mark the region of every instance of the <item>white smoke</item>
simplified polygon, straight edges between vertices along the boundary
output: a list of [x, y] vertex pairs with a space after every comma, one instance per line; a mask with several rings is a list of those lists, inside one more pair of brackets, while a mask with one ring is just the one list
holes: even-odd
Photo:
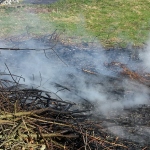
[[149, 72], [150, 72], [150, 40], [148, 40], [146, 48], [140, 53], [140, 57], [143, 61], [142, 65], [144, 69], [144, 71]]
[[[23, 80], [19, 80], [21, 84], [25, 84], [43, 89], [45, 89], [56, 93], [60, 88], [55, 88], [53, 83], [57, 83], [67, 87], [72, 91], [70, 92], [64, 90], [57, 93], [59, 95], [65, 100], [70, 98], [73, 101], [78, 99], [76, 94], [89, 101], [96, 105], [97, 109], [107, 115], [110, 111], [118, 109], [119, 110], [125, 107], [133, 107], [140, 104], [148, 104], [149, 96], [149, 92], [146, 86], [126, 79], [121, 81], [116, 85], [109, 83], [108, 79], [103, 76], [114, 76], [112, 71], [108, 69], [104, 66], [104, 63], [109, 61], [107, 56], [101, 46], [97, 46], [100, 48], [94, 51], [94, 47], [92, 51], [90, 46], [88, 50], [94, 52], [87, 53], [82, 49], [71, 56], [70, 62], [64, 61], [70, 66], [66, 66], [54, 53], [51, 49], [45, 52], [48, 58], [46, 58], [44, 51], [11, 51], [1, 50], [0, 60], [1, 68], [1, 72], [6, 71], [8, 72], [7, 68], [4, 63], [6, 63], [10, 70], [12, 74], [21, 75], [25, 78], [25, 83]], [[97, 72], [98, 76], [92, 75], [87, 75], [82, 72], [82, 68], [86, 67], [91, 64], [94, 65], [95, 69]], [[125, 91], [124, 95], [119, 97], [109, 91], [119, 88], [116, 86], [121, 86]], [[37, 48], [35, 41], [30, 40], [29, 43], [26, 43], [27, 47]], [[149, 58], [148, 60], [149, 50], [148, 53], [144, 53], [143, 57], [144, 58], [144, 64], [148, 65]], [[58, 53], [60, 56], [65, 53], [65, 48], [63, 47], [59, 48], [56, 44], [56, 52], [58, 49], [62, 49], [62, 53]], [[41, 44], [43, 43], [39, 43], [38, 48], [42, 48], [45, 46]], [[71, 78], [67, 75], [72, 74], [75, 78]], [[5, 44], [4, 43], [0, 45], [2, 48]], [[70, 56], [66, 54], [66, 58]], [[67, 51], [69, 53], [73, 52]]]
[[[37, 87], [43, 89], [54, 92], [61, 96], [64, 100], [69, 99], [73, 101], [77, 101], [79, 97], [75, 95], [78, 95], [94, 104], [99, 111], [108, 114], [112, 110], [119, 110], [125, 107], [133, 107], [140, 104], [147, 104], [149, 99], [149, 91], [146, 86], [139, 83], [134, 82], [134, 84], [131, 83], [131, 80], [123, 80], [116, 84], [114, 81], [113, 85], [108, 79], [110, 77], [116, 77], [116, 73], [111, 70], [107, 69], [104, 65], [105, 62], [118, 61], [122, 63], [128, 64], [128, 67], [136, 68], [136, 62], [131, 62], [127, 52], [119, 52], [123, 54], [116, 53], [115, 51], [110, 53], [106, 53], [101, 44], [96, 41], [96, 45], [86, 46], [70, 46], [70, 49], [62, 46], [59, 42], [54, 48], [58, 54], [68, 65], [67, 67], [56, 55], [51, 49], [46, 51], [46, 57], [44, 51], [9, 51], [1, 50], [0, 61], [0, 66], [1, 72], [6, 71], [8, 72], [7, 68], [4, 63], [6, 63], [12, 74], [21, 75], [25, 78], [25, 83], [23, 80], [19, 80], [21, 84], [26, 84], [35, 88]], [[25, 47], [18, 45], [18, 48], [31, 48], [39, 49], [51, 47], [54, 43], [48, 46], [44, 46], [44, 40], [43, 43], [34, 39], [29, 39], [31, 40], [26, 41]], [[146, 67], [150, 69], [149, 61], [150, 53], [150, 41], [144, 53], [140, 53], [141, 58], [143, 62], [143, 68]], [[82, 73], [82, 69], [87, 69], [94, 69], [98, 75], [97, 77], [94, 75], [87, 75]], [[123, 86], [120, 88], [124, 89], [124, 95], [120, 96], [114, 94], [113, 89], [118, 89], [118, 86]], [[57, 91], [62, 88], [55, 88], [53, 83], [57, 83], [67, 87], [72, 91], [65, 90], [58, 92]], [[32, 14], [32, 17], [29, 17], [33, 22], [38, 24], [41, 20], [34, 14]], [[79, 16], [82, 24], [82, 31], [84, 26], [84, 18], [81, 16]], [[4, 43], [0, 43], [0, 47], [8, 47]], [[73, 75], [73, 78], [72, 78], [67, 75]], [[28, 17], [26, 12], [25, 17]], [[108, 75], [108, 78], [103, 77]], [[53, 28], [52, 24], [49, 25]], [[139, 91], [140, 88], [143, 91]]]

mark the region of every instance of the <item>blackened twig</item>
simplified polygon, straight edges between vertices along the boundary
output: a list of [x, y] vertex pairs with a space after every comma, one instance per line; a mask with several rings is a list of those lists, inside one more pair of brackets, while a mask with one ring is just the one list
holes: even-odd
[[10, 71], [7, 65], [6, 66], [6, 62], [5, 65], [7, 68], [12, 78], [17, 85], [20, 83], [17, 82], [16, 81], [13, 77], [13, 76]]

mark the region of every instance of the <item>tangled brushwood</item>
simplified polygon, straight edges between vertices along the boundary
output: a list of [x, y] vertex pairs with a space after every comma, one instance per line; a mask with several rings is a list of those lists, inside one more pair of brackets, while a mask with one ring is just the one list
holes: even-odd
[[[14, 79], [15, 75], [11, 74], [1, 74], [4, 75], [11, 76], [12, 81], [3, 79], [0, 80], [0, 140], [0, 148], [9, 150], [10, 149], [18, 149], [22, 150], [29, 149], [31, 150], [36, 149], [45, 150], [43, 149], [54, 150], [61, 149], [65, 150], [100, 149], [105, 149], [119, 148], [128, 149], [128, 147], [123, 144], [117, 136], [111, 142], [107, 140], [108, 134], [103, 131], [100, 125], [101, 121], [95, 120], [91, 113], [89, 109], [83, 107], [82, 104], [78, 104], [68, 101], [64, 101], [60, 98], [54, 93], [49, 92], [41, 90], [31, 88], [27, 88], [27, 86], [19, 84], [19, 82]], [[52, 98], [51, 95], [55, 94], [57, 98]]]
[[[34, 150], [38, 149], [43, 150], [96, 150], [107, 150], [128, 150], [132, 147], [141, 150], [146, 150], [150, 148], [147, 142], [145, 144], [141, 145], [138, 141], [134, 142], [112, 134], [107, 130], [107, 126], [103, 127], [100, 125], [104, 122], [120, 122], [122, 129], [129, 127], [126, 132], [130, 129], [131, 131], [131, 121], [138, 125], [140, 122], [135, 122], [134, 118], [137, 113], [142, 115], [138, 121], [142, 118], [143, 114], [149, 114], [150, 109], [147, 107], [142, 109], [128, 110], [131, 120], [126, 120], [126, 115], [118, 118], [109, 118], [98, 116], [94, 114], [94, 108], [92, 104], [86, 99], [86, 104], [82, 103], [78, 104], [71, 101], [64, 101], [55, 93], [38, 89], [39, 88], [29, 88], [28, 86], [18, 83], [21, 79], [25, 80], [23, 77], [14, 75], [9, 70], [9, 74], [3, 73], [0, 74], [3, 78], [0, 81], [0, 148], [7, 150], [27, 150], [25, 149]], [[149, 116], [147, 119], [145, 116], [145, 120], [142, 121], [140, 125], [148, 127], [149, 125]], [[96, 75], [98, 75], [90, 71], [83, 69], [84, 72]], [[12, 80], [5, 80], [3, 76], [10, 76]], [[118, 63], [119, 67], [125, 67], [125, 66]], [[126, 123], [121, 119], [125, 118]], [[113, 63], [108, 65], [118, 65]], [[7, 69], [9, 69], [6, 64]], [[18, 82], [16, 79], [17, 76]]]

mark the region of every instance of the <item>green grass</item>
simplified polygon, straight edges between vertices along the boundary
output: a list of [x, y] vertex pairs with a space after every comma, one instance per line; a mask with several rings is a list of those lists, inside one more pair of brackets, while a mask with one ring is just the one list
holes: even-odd
[[14, 35], [19, 35], [27, 32], [27, 26], [29, 30], [29, 32], [37, 34], [44, 34], [46, 33], [45, 28], [46, 25], [47, 30], [51, 31], [49, 24], [49, 22], [44, 23], [46, 22], [43, 19], [42, 22], [36, 14], [27, 12], [26, 8], [20, 8], [22, 9], [15, 8], [11, 9], [13, 8], [2, 7], [1, 10], [2, 11], [1, 14], [4, 14], [0, 16], [0, 26], [1, 30], [0, 35], [2, 37]]
[[[65, 32], [62, 37], [77, 37], [78, 40], [72, 39], [72, 42], [91, 41], [96, 38], [105, 47], [114, 47], [118, 46], [125, 47], [129, 41], [136, 47], [141, 46], [148, 40], [150, 28], [150, 12], [149, 14], [150, 6], [150, 0], [88, 0], [65, 0], [49, 5], [35, 5], [29, 4], [24, 8], [15, 9], [3, 7], [0, 10], [0, 25], [1, 29], [0, 36], [2, 36], [14, 34], [18, 34], [26, 32], [26, 26], [28, 26], [31, 33], [39, 35], [50, 33], [56, 29], [61, 31], [65, 29]], [[35, 9], [40, 10], [35, 14], [30, 12], [29, 9]], [[42, 10], [50, 10], [50, 12], [45, 12]]]

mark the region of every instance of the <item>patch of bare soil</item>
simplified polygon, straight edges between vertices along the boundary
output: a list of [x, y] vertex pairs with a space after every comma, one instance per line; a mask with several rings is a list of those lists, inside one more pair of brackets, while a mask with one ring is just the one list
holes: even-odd
[[62, 1], [60, 0], [25, 0], [23, 3], [37, 4], [49, 4], [56, 3], [58, 1]]
[[25, 12], [34, 13], [34, 14], [43, 13], [48, 13], [54, 11], [52, 9], [46, 8], [34, 8], [30, 7], [26, 9], [25, 8]]

